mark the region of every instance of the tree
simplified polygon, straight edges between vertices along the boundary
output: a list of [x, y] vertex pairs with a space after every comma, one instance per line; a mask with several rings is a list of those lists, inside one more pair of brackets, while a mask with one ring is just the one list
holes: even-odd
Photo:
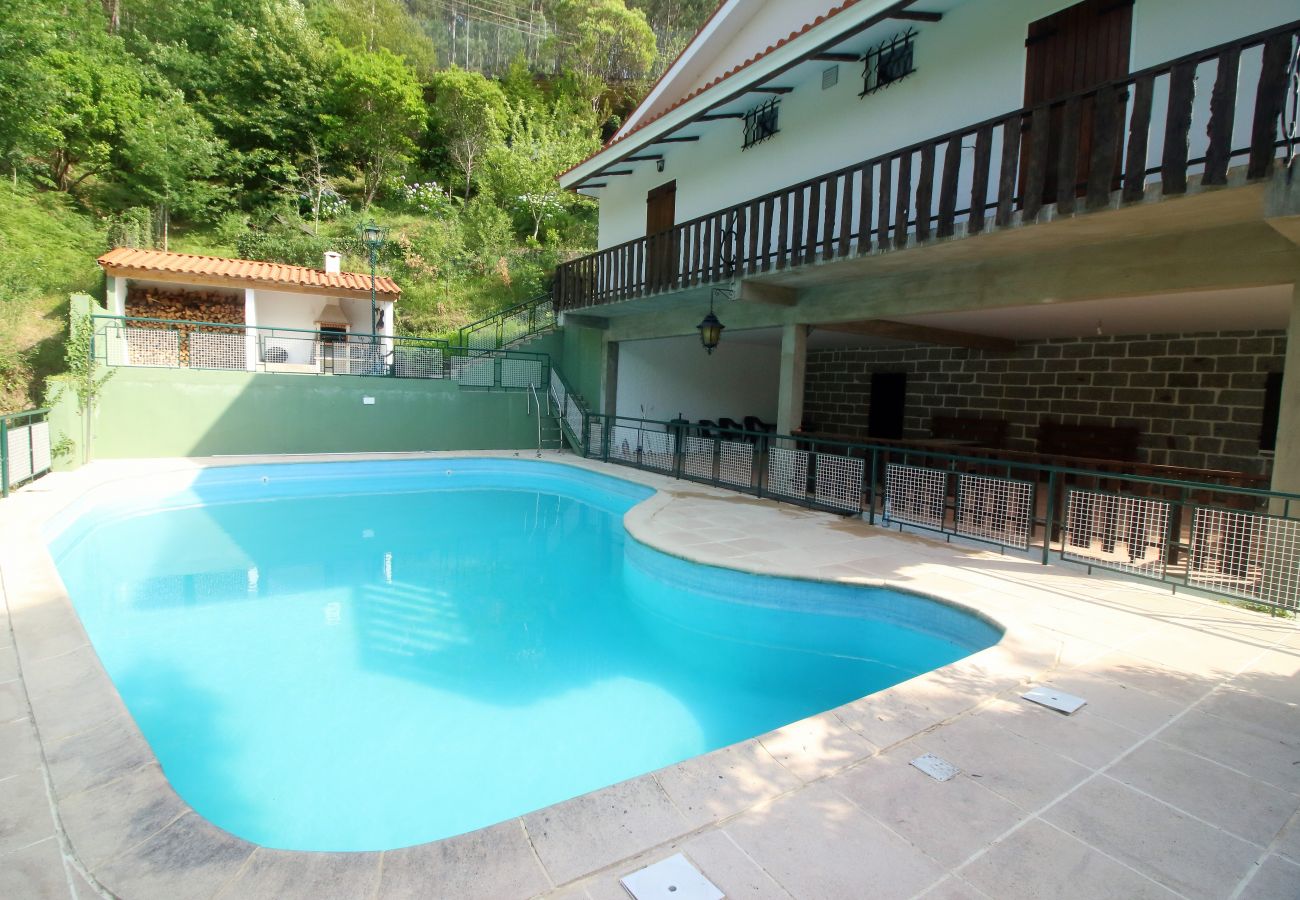
[[575, 164], [598, 148], [598, 142], [590, 131], [563, 127], [566, 120], [543, 115], [520, 104], [511, 108], [509, 116], [509, 144], [493, 147], [488, 153], [485, 166], [486, 180], [499, 203], [525, 216], [531, 224], [531, 237], [537, 239], [544, 223], [564, 210], [589, 201], [579, 195], [561, 189], [556, 174]]
[[448, 157], [456, 165], [464, 179], [464, 198], [469, 199], [475, 169], [489, 149], [500, 142], [504, 128], [507, 103], [501, 88], [494, 82], [477, 73], [453, 67], [435, 75], [430, 86], [434, 95], [429, 125], [431, 139], [444, 147]]
[[154, 88], [157, 94], [142, 98], [137, 115], [115, 150], [113, 161], [123, 187], [138, 201], [144, 200], [155, 208], [159, 235], [164, 249], [168, 249], [170, 216], [174, 211], [192, 217], [202, 213], [224, 193], [210, 181], [217, 171], [223, 145], [213, 132], [211, 124], [186, 104], [179, 92], [160, 81]]
[[649, 71], [656, 58], [655, 37], [642, 10], [629, 10], [622, 0], [557, 0], [552, 9], [557, 35], [551, 40], [558, 64], [581, 78], [588, 87], [588, 94], [594, 107], [607, 84], [640, 79]]
[[324, 118], [327, 145], [334, 154], [362, 174], [365, 207], [371, 204], [384, 178], [394, 170], [406, 166], [415, 147], [413, 140], [425, 116], [420, 87], [413, 74], [400, 58], [383, 49], [370, 53], [352, 51], [336, 43], [333, 49]]
[[55, 102], [59, 86], [44, 64], [44, 56], [56, 43], [55, 18], [38, 4], [0, 4], [0, 153], [7, 162], [16, 185], [19, 171], [30, 157], [38, 156], [57, 142], [59, 136], [49, 121], [49, 112]]
[[57, 81], [62, 89], [46, 112], [48, 126], [56, 135], [47, 157], [48, 178], [57, 190], [70, 191], [90, 177], [107, 171], [114, 149], [128, 133], [137, 116], [141, 98], [141, 85], [138, 71], [110, 53], [94, 53], [88, 47], [68, 48], [61, 47], [48, 50], [42, 61], [50, 77]]
[[248, 208], [270, 203], [296, 182], [295, 156], [322, 132], [322, 92], [330, 59], [319, 33], [307, 22], [302, 6], [293, 0], [191, 0], [179, 5], [167, 0], [133, 0], [126, 10], [124, 39], [136, 55], [154, 64], [184, 95], [186, 102], [212, 123], [215, 132], [230, 149], [223, 160], [224, 177]]
[[323, 0], [312, 5], [309, 10], [309, 18], [316, 29], [350, 49], [371, 52], [384, 49], [402, 57], [421, 80], [430, 77], [437, 69], [437, 56], [433, 42], [421, 30], [400, 0]]

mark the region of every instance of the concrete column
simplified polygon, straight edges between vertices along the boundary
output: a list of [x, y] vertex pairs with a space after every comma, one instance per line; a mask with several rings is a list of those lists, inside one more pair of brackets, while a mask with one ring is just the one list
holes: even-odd
[[601, 376], [601, 394], [599, 411], [608, 416], [617, 415], [618, 370], [619, 366], [619, 342], [604, 340], [603, 364]]
[[787, 324], [782, 327], [778, 405], [776, 428], [779, 434], [788, 434], [801, 426], [803, 415], [808, 326], [801, 324]]
[[124, 316], [128, 283], [128, 279], [121, 276], [109, 277], [108, 284], [108, 305], [111, 315], [118, 316]]
[[246, 328], [246, 368], [250, 371], [256, 371], [258, 362], [259, 333], [253, 328], [257, 323], [255, 293], [254, 288], [245, 288], [245, 310], [244, 314]]
[[1271, 486], [1274, 490], [1300, 493], [1300, 281], [1293, 288], [1284, 367], [1278, 427]]

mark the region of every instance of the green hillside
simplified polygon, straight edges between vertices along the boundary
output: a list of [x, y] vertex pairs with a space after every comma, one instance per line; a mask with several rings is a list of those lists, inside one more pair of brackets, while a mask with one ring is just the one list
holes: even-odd
[[403, 332], [445, 334], [504, 305], [542, 293], [556, 261], [595, 247], [595, 204], [558, 188], [554, 175], [590, 154], [614, 131], [649, 83], [713, 7], [709, 0], [494, 0], [489, 4], [432, 0], [81, 0], [37, 0], [0, 7], [0, 362], [0, 411], [41, 402], [44, 378], [60, 369], [68, 292], [102, 290], [94, 258], [110, 246], [140, 246], [319, 266], [325, 250], [341, 251], [348, 269], [369, 268], [356, 233], [370, 219], [388, 228], [378, 268], [404, 287], [396, 323]]

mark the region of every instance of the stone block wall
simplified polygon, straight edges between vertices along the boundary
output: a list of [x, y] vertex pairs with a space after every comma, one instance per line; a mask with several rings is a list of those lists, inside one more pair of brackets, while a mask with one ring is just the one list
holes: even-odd
[[1006, 353], [918, 345], [809, 351], [805, 387], [804, 421], [822, 430], [866, 437], [872, 372], [906, 372], [907, 378], [905, 437], [929, 437], [932, 415], [1006, 419], [1009, 423], [1007, 449], [1033, 451], [1037, 423], [1047, 419], [1064, 423], [1136, 426], [1142, 431], [1141, 455], [1149, 463], [1268, 473], [1271, 460], [1259, 450], [1267, 374], [1283, 370], [1285, 331], [1255, 331], [1173, 335], [1102, 336], [1026, 342]]

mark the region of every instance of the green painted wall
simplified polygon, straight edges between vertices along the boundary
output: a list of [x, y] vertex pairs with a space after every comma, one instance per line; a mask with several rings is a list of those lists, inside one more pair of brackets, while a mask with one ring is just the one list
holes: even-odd
[[[537, 419], [526, 414], [526, 396], [521, 392], [465, 390], [450, 382], [356, 377], [134, 368], [119, 368], [104, 386], [92, 418], [92, 458], [203, 456], [228, 454], [528, 448], [536, 446]], [[73, 396], [67, 391], [52, 411], [54, 436], [67, 435], [77, 441], [82, 429]], [[367, 395], [375, 400], [373, 405], [362, 404]]]
[[563, 351], [557, 363], [562, 373], [575, 391], [581, 394], [589, 410], [599, 411], [601, 404], [602, 367], [604, 363], [603, 330], [572, 325], [566, 325], [561, 331], [563, 342]]

